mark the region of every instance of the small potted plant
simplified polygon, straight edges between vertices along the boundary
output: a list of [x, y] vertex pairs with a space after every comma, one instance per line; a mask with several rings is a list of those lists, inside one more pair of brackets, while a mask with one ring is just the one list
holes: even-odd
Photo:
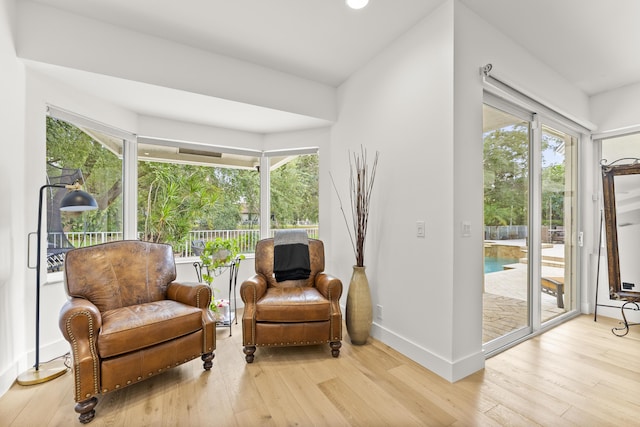
[[[218, 237], [213, 240], [207, 241], [200, 256], [201, 263], [202, 279], [211, 287], [217, 271], [227, 266], [237, 257], [240, 259], [245, 259], [244, 255], [240, 253], [240, 247], [237, 239], [229, 238], [228, 240]], [[226, 311], [228, 313], [229, 300], [215, 299], [215, 292], [217, 289], [212, 288], [212, 299], [210, 307], [219, 322], [223, 320]]]

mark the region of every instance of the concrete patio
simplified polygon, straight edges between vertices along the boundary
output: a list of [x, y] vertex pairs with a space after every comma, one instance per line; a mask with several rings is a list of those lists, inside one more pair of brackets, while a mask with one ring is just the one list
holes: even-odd
[[[485, 278], [483, 298], [483, 342], [488, 342], [516, 329], [527, 325], [527, 266], [526, 262], [521, 262], [504, 266], [504, 270], [485, 274]], [[564, 277], [565, 273], [559, 260], [564, 260], [564, 245], [557, 244], [546, 247], [542, 250], [543, 261], [542, 277]], [[557, 307], [557, 297], [541, 292], [541, 318], [543, 322], [551, 319], [566, 312], [571, 306], [565, 291], [565, 309]], [[499, 245], [510, 246], [522, 246], [524, 241], [500, 241]]]

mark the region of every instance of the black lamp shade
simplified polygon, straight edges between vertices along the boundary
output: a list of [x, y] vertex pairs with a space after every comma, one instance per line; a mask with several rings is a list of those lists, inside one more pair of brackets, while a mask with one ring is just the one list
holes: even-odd
[[62, 211], [79, 211], [94, 210], [98, 208], [98, 205], [96, 201], [93, 196], [86, 192], [81, 190], [74, 190], [67, 193], [61, 202], [60, 209]]

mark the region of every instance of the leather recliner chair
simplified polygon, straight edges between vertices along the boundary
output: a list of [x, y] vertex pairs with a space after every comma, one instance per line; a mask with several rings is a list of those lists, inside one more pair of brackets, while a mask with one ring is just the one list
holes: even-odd
[[245, 306], [242, 321], [243, 343], [246, 362], [253, 363], [256, 346], [295, 346], [330, 343], [332, 357], [338, 357], [341, 346], [342, 334], [342, 316], [339, 302], [342, 292], [342, 281], [323, 272], [325, 267], [323, 242], [315, 239], [308, 239], [310, 267], [309, 279], [277, 281], [274, 272], [274, 238], [266, 238], [257, 243], [255, 254], [255, 275], [242, 283], [240, 293]]
[[209, 307], [212, 296], [212, 289], [204, 284], [175, 282], [176, 272], [173, 251], [169, 245], [137, 241], [119, 241], [71, 250], [66, 254], [64, 275], [66, 288], [69, 298], [60, 311], [59, 326], [66, 340], [70, 343], [72, 356], [76, 407], [80, 422], [87, 423], [94, 418], [97, 395], [117, 390], [163, 372], [168, 369], [199, 357], [203, 360], [205, 370], [211, 370], [215, 347], [215, 321]]

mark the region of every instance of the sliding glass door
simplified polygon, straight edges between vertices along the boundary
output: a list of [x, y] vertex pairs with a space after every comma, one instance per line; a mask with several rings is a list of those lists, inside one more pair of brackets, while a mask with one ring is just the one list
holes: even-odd
[[483, 342], [498, 347], [504, 342], [518, 339], [531, 333], [531, 305], [529, 280], [530, 254], [528, 237], [529, 225], [529, 196], [530, 156], [532, 134], [531, 127], [532, 115], [501, 105], [502, 109], [485, 104], [483, 132], [484, 152], [484, 213], [485, 235], [484, 247]]
[[575, 309], [576, 209], [576, 186], [577, 138], [561, 125], [492, 96], [486, 96], [483, 112], [484, 176], [484, 212], [485, 234], [484, 244], [483, 341], [485, 351], [490, 354], [542, 328], [545, 324]]
[[541, 288], [540, 308], [541, 322], [547, 322], [575, 308], [575, 292], [574, 285], [576, 250], [576, 222], [574, 218], [576, 210], [577, 150], [577, 138], [555, 127], [543, 125], [541, 139], [541, 240], [540, 244], [541, 268], [540, 284]]

